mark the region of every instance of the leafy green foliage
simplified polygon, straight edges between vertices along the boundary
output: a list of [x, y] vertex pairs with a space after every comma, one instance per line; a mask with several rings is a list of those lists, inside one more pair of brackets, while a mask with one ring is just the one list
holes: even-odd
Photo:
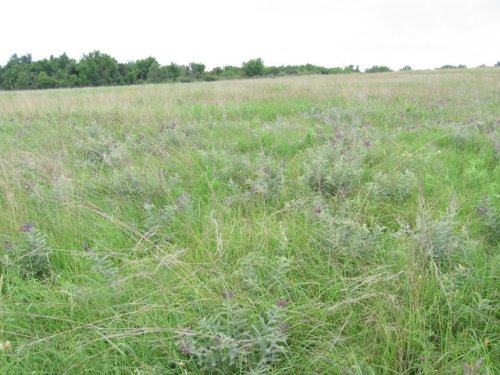
[[440, 216], [439, 220], [433, 220], [425, 209], [421, 205], [419, 213], [416, 219], [416, 225], [413, 236], [421, 253], [438, 262], [448, 262], [457, 256], [462, 256], [467, 249], [467, 244], [465, 235], [458, 229], [457, 216], [458, 209], [456, 202], [452, 201], [448, 210]]
[[480, 217], [485, 229], [485, 239], [493, 245], [499, 245], [500, 243], [500, 196], [495, 196], [497, 197], [492, 197], [486, 201], [486, 205], [485, 205], [476, 209]]
[[[265, 80], [65, 90], [45, 92], [0, 92], [0, 345], [0, 374], [201, 374], [205, 373], [340, 374], [460, 374], [482, 359], [480, 373], [499, 374], [498, 354], [498, 189], [498, 89], [499, 69], [488, 68], [465, 71], [419, 71], [375, 77], [358, 73], [341, 77], [287, 77]], [[153, 63], [144, 72], [132, 63], [118, 64], [119, 77], [146, 80]], [[220, 67], [218, 77], [243, 77], [242, 67]], [[23, 79], [32, 77], [38, 62], [18, 57], [15, 63], [27, 66]], [[27, 218], [36, 224], [40, 236], [18, 231]], [[22, 265], [32, 248], [45, 255]], [[59, 81], [57, 72], [48, 59], [46, 74]], [[280, 298], [294, 303], [288, 310], [274, 305]], [[190, 78], [185, 66], [176, 66], [180, 78]], [[319, 68], [312, 66], [297, 70], [301, 75]], [[276, 71], [277, 75], [293, 73], [293, 68]], [[72, 64], [61, 59], [61, 68]]]
[[92, 270], [97, 273], [101, 275], [104, 279], [108, 281], [112, 281], [115, 277], [117, 275], [118, 271], [114, 266], [113, 262], [105, 255], [100, 255], [91, 247], [87, 243], [83, 243], [83, 247], [85, 251], [86, 251], [92, 262]]
[[71, 59], [65, 54], [58, 57], [52, 56], [48, 59], [33, 61], [30, 54], [19, 57], [15, 53], [5, 66], [0, 68], [0, 88], [8, 90], [21, 89], [43, 89], [63, 87], [99, 86], [108, 85], [127, 85], [147, 83], [210, 81], [267, 75], [332, 74], [359, 72], [359, 68], [352, 65], [342, 68], [329, 68], [308, 64], [296, 66], [286, 66], [266, 67], [260, 58], [244, 62], [242, 67], [229, 66], [217, 67], [207, 72], [205, 65], [201, 63], [191, 63], [187, 65], [179, 65], [173, 62], [163, 67], [153, 56], [125, 63], [119, 63], [112, 57], [99, 51], [94, 51], [85, 55], [78, 61]]
[[32, 224], [28, 223], [24, 224], [22, 230], [24, 239], [9, 249], [9, 260], [19, 267], [21, 276], [25, 278], [30, 278], [45, 279], [50, 275], [51, 269], [51, 265], [49, 257], [52, 251], [48, 246], [46, 242], [46, 236], [41, 232]]
[[453, 65], [447, 64], [442, 66], [438, 69], [466, 69], [467, 67], [467, 66], [462, 64], [458, 65]]
[[265, 70], [265, 66], [263, 60], [260, 58], [256, 58], [258, 59], [253, 59], [243, 63], [242, 67], [244, 72], [247, 77], [259, 76], [263, 75]]
[[329, 212], [321, 210], [317, 215], [321, 227], [318, 236], [324, 244], [325, 249], [327, 250], [332, 260], [341, 263], [356, 262], [356, 264], [363, 262], [369, 262], [376, 252], [382, 233], [382, 228], [376, 224], [370, 227], [355, 215], [356, 210], [347, 203], [345, 206], [337, 208], [335, 214], [330, 214]]
[[272, 198], [279, 194], [282, 190], [285, 184], [284, 169], [283, 163], [277, 162], [274, 160], [263, 155], [259, 155], [259, 157], [252, 163], [254, 166], [245, 180], [245, 183], [249, 191], [256, 195], [260, 195], [266, 198]]
[[415, 189], [416, 183], [416, 179], [414, 175], [411, 171], [407, 170], [403, 173], [395, 174], [377, 173], [374, 177], [372, 185], [371, 184], [372, 192], [377, 199], [390, 200], [396, 202], [402, 202], [410, 198]]
[[204, 64], [200, 63], [194, 63], [194, 62], [189, 64], [188, 75], [192, 78], [196, 80], [200, 80], [202, 78], [206, 68]]
[[109, 55], [97, 51], [95, 51], [83, 56], [78, 65], [79, 79], [82, 85], [87, 86], [98, 86], [114, 84], [118, 82], [119, 74], [117, 61]]
[[360, 183], [363, 171], [361, 164], [362, 158], [360, 154], [353, 154], [349, 155], [333, 145], [325, 145], [319, 148], [309, 151], [305, 163], [305, 178], [311, 188], [322, 193], [334, 195], [335, 194], [345, 195], [349, 193]]
[[258, 316], [257, 320], [252, 319], [252, 314], [250, 309], [240, 306], [234, 299], [230, 292], [226, 292], [224, 304], [214, 316], [202, 319], [195, 330], [189, 329], [180, 331], [178, 346], [182, 354], [189, 357], [194, 367], [206, 374], [230, 373], [268, 374], [272, 369], [273, 364], [277, 363], [288, 352], [287, 341], [286, 307], [288, 303], [279, 301], [263, 315]]
[[385, 66], [381, 66], [375, 65], [370, 68], [365, 69], [365, 72], [368, 73], [375, 73], [390, 72], [392, 71], [389, 67]]
[[287, 290], [288, 280], [287, 274], [291, 271], [292, 259], [285, 257], [270, 258], [257, 253], [250, 253], [238, 260], [237, 268], [235, 274], [242, 282], [249, 291], [259, 293], [264, 289], [270, 292], [282, 292]]

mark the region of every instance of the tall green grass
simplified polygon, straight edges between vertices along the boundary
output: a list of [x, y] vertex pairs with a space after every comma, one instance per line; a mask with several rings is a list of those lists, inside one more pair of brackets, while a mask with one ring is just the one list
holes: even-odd
[[0, 93], [0, 374], [194, 374], [198, 373], [309, 374], [468, 374], [476, 364], [481, 374], [500, 372], [499, 331], [500, 136], [499, 69], [292, 78], [152, 86]]

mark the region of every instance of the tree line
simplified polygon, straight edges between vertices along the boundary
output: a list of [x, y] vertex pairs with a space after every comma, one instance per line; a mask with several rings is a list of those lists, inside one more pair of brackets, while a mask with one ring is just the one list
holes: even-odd
[[233, 66], [216, 67], [209, 71], [203, 63], [191, 63], [187, 65], [179, 65], [173, 62], [163, 66], [153, 57], [123, 63], [119, 63], [115, 58], [98, 50], [84, 55], [79, 61], [68, 57], [66, 53], [57, 57], [51, 56], [47, 59], [33, 61], [31, 54], [20, 56], [14, 53], [4, 67], [0, 66], [0, 89], [8, 90], [29, 89], [42, 89], [68, 87], [102, 86], [117, 85], [132, 85], [146, 83], [209, 81], [250, 77], [266, 76], [318, 74], [333, 74], [359, 72], [359, 67], [351, 65], [342, 68], [338, 67], [330, 68], [310, 64], [300, 65], [274, 66], [265, 66], [263, 61], [259, 58], [244, 62], [241, 67]]
[[[132, 85], [146, 83], [209, 81], [250, 77], [319, 74], [335, 74], [360, 72], [359, 66], [333, 67], [329, 68], [312, 64], [298, 65], [266, 66], [261, 58], [252, 59], [243, 63], [241, 67], [235, 66], [216, 67], [209, 71], [203, 63], [193, 63], [186, 65], [179, 65], [173, 62], [163, 66], [153, 57], [123, 63], [119, 63], [115, 58], [98, 50], [84, 55], [79, 61], [68, 57], [66, 53], [57, 57], [51, 56], [47, 59], [33, 61], [31, 54], [20, 56], [13, 54], [5, 66], [0, 66], [0, 89], [7, 90], [59, 88], [68, 87], [105, 86], [116, 85]], [[365, 69], [365, 73], [379, 73], [392, 71], [389, 67], [375, 65], [370, 68]], [[466, 65], [445, 65], [440, 69], [466, 68]], [[412, 69], [407, 65], [400, 70], [405, 71]], [[495, 66], [499, 66], [500, 62], [496, 62]]]

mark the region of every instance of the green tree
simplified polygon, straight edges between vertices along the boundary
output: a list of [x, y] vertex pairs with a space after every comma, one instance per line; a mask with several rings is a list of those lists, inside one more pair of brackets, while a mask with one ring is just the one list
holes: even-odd
[[201, 63], [190, 63], [189, 66], [189, 76], [197, 80], [201, 79], [205, 71], [205, 65]]
[[31, 54], [24, 55], [20, 57], [15, 54], [13, 54], [6, 65], [2, 70], [2, 87], [6, 89], [26, 89], [35, 88], [36, 78], [36, 73], [33, 72], [33, 68]]
[[118, 64], [114, 58], [106, 54], [104, 54], [98, 51], [94, 51], [86, 55], [84, 55], [78, 64], [79, 75], [81, 84], [87, 86], [99, 86], [113, 84], [117, 83], [119, 77]]
[[223, 71], [222, 76], [225, 78], [237, 78], [242, 77], [244, 73], [243, 72], [242, 68], [234, 66], [225, 66], [223, 69]]
[[47, 72], [43, 71], [42, 71], [38, 73], [37, 79], [36, 88], [42, 89], [53, 88], [58, 86], [57, 83], [58, 83], [53, 77], [49, 76]]
[[167, 67], [166, 65], [167, 75], [167, 79], [175, 82], [180, 77], [181, 73], [181, 67], [173, 62], [171, 62]]
[[377, 73], [386, 72], [390, 72], [392, 71], [389, 67], [385, 66], [381, 66], [375, 65], [370, 68], [365, 69], [365, 72], [368, 73]]
[[253, 59], [243, 63], [242, 67], [245, 75], [248, 77], [259, 76], [263, 75], [265, 71], [265, 66], [263, 60], [260, 58], [256, 58], [258, 59]]
[[158, 83], [162, 82], [166, 80], [165, 73], [165, 71], [161, 69], [160, 65], [156, 62], [152, 64], [151, 63], [147, 76], [147, 82], [152, 83]]
[[138, 75], [137, 76], [137, 80], [142, 81], [146, 81], [148, 80], [148, 76], [151, 66], [156, 65], [159, 67], [159, 63], [157, 61], [154, 57], [149, 57], [145, 59], [137, 60], [135, 63], [135, 67]]
[[138, 82], [138, 78], [140, 74], [139, 70], [135, 62], [129, 62], [124, 64], [120, 63], [118, 66], [119, 76], [120, 74], [123, 84], [125, 84], [130, 85], [135, 84]]
[[216, 68], [213, 68], [211, 73], [216, 76], [221, 76], [223, 72], [223, 68], [219, 67], [214, 67]]

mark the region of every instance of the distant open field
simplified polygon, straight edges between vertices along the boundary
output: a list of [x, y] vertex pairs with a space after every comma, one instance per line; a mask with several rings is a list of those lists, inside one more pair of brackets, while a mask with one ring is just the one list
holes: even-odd
[[500, 374], [500, 68], [485, 69], [299, 77], [204, 83], [14, 92], [0, 92], [0, 374], [472, 374], [473, 365], [481, 366], [477, 374]]

